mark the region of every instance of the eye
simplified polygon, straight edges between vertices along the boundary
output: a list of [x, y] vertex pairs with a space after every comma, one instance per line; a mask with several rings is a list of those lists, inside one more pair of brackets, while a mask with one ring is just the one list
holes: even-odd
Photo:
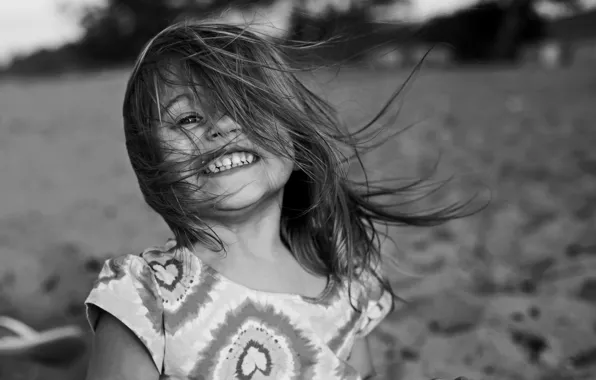
[[190, 114], [182, 115], [181, 117], [177, 119], [176, 124], [178, 126], [184, 126], [196, 124], [197, 125], [202, 125], [204, 122], [205, 118], [197, 113], [192, 113]]

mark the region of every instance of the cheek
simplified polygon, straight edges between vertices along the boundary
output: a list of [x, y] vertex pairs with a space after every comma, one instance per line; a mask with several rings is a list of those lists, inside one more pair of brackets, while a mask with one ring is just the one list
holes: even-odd
[[168, 131], [160, 134], [160, 138], [163, 152], [166, 160], [173, 163], [181, 163], [187, 161], [193, 157], [193, 156], [198, 154], [199, 148], [198, 144], [190, 140], [186, 135], [178, 133], [174, 131], [168, 130]]
[[294, 157], [292, 155], [292, 159], [288, 159], [284, 160], [284, 166], [287, 172], [290, 173], [296, 170], [297, 170], [297, 166], [296, 166], [294, 161]]
[[270, 182], [276, 187], [283, 187], [288, 181], [292, 173], [295, 169], [294, 160], [287, 158], [280, 158], [275, 161], [275, 170], [271, 170]]

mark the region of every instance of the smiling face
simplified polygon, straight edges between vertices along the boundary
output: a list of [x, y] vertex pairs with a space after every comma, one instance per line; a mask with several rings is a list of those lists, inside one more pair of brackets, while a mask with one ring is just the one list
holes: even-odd
[[[291, 219], [301, 226], [319, 193], [323, 193], [330, 178], [329, 173], [338, 165], [327, 153], [331, 146], [325, 141], [337, 131], [324, 128], [335, 119], [334, 111], [303, 85], [286, 62], [277, 46], [242, 28], [219, 24], [190, 23], [184, 22], [166, 29], [149, 42], [138, 58], [127, 84], [123, 105], [123, 113], [126, 148], [141, 191], [148, 206], [162, 217], [181, 245], [190, 248], [199, 243], [217, 250], [224, 248], [212, 226], [235, 227], [244, 222], [250, 223], [275, 215], [264, 213], [270, 210], [278, 213], [285, 229]], [[291, 188], [283, 189], [290, 182]]]
[[253, 144], [241, 126], [230, 117], [201, 102], [201, 95], [185, 86], [169, 86], [160, 93], [160, 122], [156, 125], [158, 138], [161, 142], [164, 160], [177, 168], [182, 181], [197, 188], [192, 197], [203, 203], [200, 212], [205, 217], [215, 217], [223, 213], [242, 212], [257, 207], [267, 200], [276, 199], [281, 204], [283, 189], [293, 171], [293, 162], [291, 157], [281, 157]]

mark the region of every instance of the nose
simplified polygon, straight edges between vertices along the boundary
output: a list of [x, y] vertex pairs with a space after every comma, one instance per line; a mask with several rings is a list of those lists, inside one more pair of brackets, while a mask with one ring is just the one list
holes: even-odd
[[223, 116], [208, 129], [206, 133], [206, 136], [208, 140], [212, 141], [223, 138], [233, 138], [241, 133], [241, 128], [233, 119], [228, 116]]

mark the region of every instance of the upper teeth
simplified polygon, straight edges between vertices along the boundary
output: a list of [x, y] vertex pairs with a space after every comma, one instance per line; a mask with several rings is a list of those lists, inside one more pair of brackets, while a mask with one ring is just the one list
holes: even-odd
[[255, 158], [253, 154], [246, 152], [235, 152], [230, 154], [227, 154], [217, 159], [211, 163], [206, 171], [208, 173], [214, 172], [215, 173], [222, 171], [227, 170], [233, 167], [239, 166], [251, 163], [253, 162]]

